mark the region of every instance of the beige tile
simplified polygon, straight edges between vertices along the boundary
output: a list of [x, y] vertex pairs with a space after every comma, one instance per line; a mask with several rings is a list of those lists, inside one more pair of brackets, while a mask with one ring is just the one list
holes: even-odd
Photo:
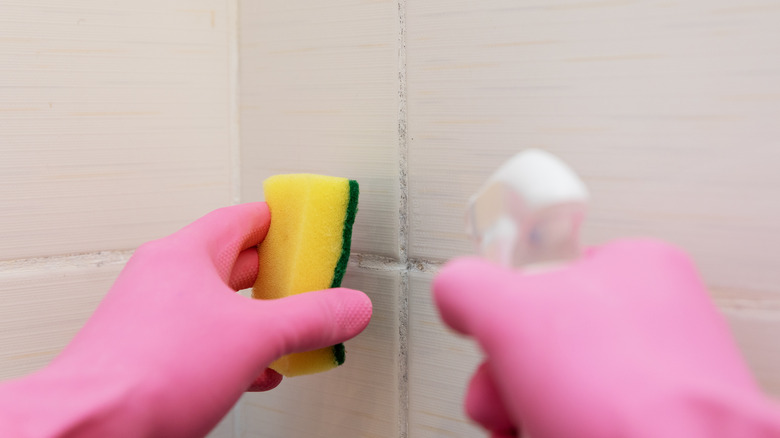
[[282, 173], [319, 173], [356, 179], [361, 185], [360, 204], [353, 237], [353, 251], [398, 257], [399, 166], [398, 153], [398, 7], [395, 2], [357, 1], [303, 2], [246, 0], [241, 3], [241, 131], [242, 201], [262, 200], [262, 181], [272, 175]]
[[471, 375], [481, 361], [481, 354], [473, 342], [457, 335], [444, 326], [431, 300], [430, 285], [433, 275], [429, 273], [412, 272], [410, 278], [409, 323], [409, 438], [434, 437], [481, 437], [486, 435], [479, 428], [471, 423], [464, 413], [463, 404], [466, 387]]
[[0, 143], [2, 150], [0, 170], [0, 260], [134, 247], [143, 242], [169, 233], [207, 211], [230, 202], [229, 93], [227, 0], [113, 2], [109, 4], [85, 0], [76, 0], [59, 5], [49, 2], [5, 2], [0, 7], [3, 24], [0, 28], [0, 95]]
[[780, 172], [776, 172], [780, 156], [780, 126], [775, 119], [780, 110], [780, 60], [771, 54], [780, 51], [780, 9], [737, 7], [731, 1], [651, 2], [566, 2], [558, 4], [505, 0], [489, 2], [453, 1], [407, 2], [407, 59], [409, 132], [410, 254], [415, 257], [443, 259], [472, 251], [463, 231], [465, 201], [500, 163], [524, 147], [539, 147], [557, 154], [576, 168], [592, 191], [593, 198], [584, 233], [586, 243], [598, 243], [625, 236], [648, 235], [672, 240], [692, 252], [711, 286], [773, 291], [780, 280], [780, 264], [772, 248], [780, 247]]
[[[764, 389], [775, 397], [780, 399], [780, 376], [777, 372], [780, 368], [780, 345], [777, 341], [780, 337], [780, 301], [775, 294], [766, 294], [762, 297], [743, 298], [750, 292], [743, 292], [740, 298], [718, 298], [717, 302], [723, 313], [727, 317], [736, 340], [755, 377]], [[716, 295], [723, 295], [717, 291]]]
[[230, 411], [214, 429], [208, 434], [208, 438], [235, 438], [235, 421], [236, 423], [235, 414], [235, 408]]
[[397, 297], [399, 286], [399, 273], [356, 269], [349, 267], [343, 286], [363, 290], [371, 297], [374, 307], [374, 315], [366, 331], [347, 343], [347, 360], [341, 367], [321, 374], [285, 379], [279, 387], [267, 393], [248, 394], [243, 397], [240, 412], [243, 425], [242, 437], [337, 437], [398, 438], [399, 403], [397, 371], [398, 339]]
[[0, 266], [0, 380], [22, 376], [43, 367], [54, 358], [84, 324], [114, 281], [124, 264], [126, 256], [107, 255], [69, 258], [59, 265], [35, 266]]

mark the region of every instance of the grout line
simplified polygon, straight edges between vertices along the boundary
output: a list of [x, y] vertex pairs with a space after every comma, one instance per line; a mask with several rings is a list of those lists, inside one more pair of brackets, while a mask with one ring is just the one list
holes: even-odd
[[379, 271], [400, 271], [406, 268], [405, 264], [391, 258], [371, 254], [357, 253], [353, 253], [350, 257], [349, 262], [349, 266], [361, 269]]
[[780, 309], [780, 301], [776, 300], [771, 301], [750, 299], [739, 300], [731, 299], [720, 299], [715, 296], [712, 300], [715, 304], [717, 308], [724, 312], [749, 314], [752, 318], [765, 317], [773, 320], [777, 320]]
[[436, 260], [417, 258], [410, 258], [407, 263], [407, 270], [411, 272], [429, 272], [436, 273], [447, 261], [441, 260]]
[[399, 359], [398, 363], [399, 407], [399, 438], [407, 438], [409, 433], [409, 340], [409, 312], [408, 307], [410, 290], [409, 279], [409, 269], [401, 270], [400, 279], [399, 314]]
[[[81, 268], [86, 267], [100, 267], [105, 265], [120, 264], [126, 263], [134, 253], [135, 249], [128, 249], [124, 250], [116, 250], [58, 255], [20, 259], [0, 260], [0, 274], [12, 272], [19, 272], [54, 268], [69, 267]], [[365, 270], [381, 271], [412, 272], [435, 272], [446, 262], [442, 260], [417, 258], [410, 258], [404, 263], [392, 258], [366, 253], [352, 253], [349, 262], [349, 267]]]
[[398, 93], [399, 101], [398, 119], [399, 175], [399, 246], [400, 270], [400, 286], [398, 302], [398, 325], [399, 329], [398, 368], [398, 385], [399, 397], [398, 416], [399, 438], [407, 438], [409, 433], [409, 389], [408, 385], [409, 367], [409, 341], [408, 337], [409, 311], [408, 307], [410, 290], [409, 285], [410, 264], [408, 247], [409, 243], [408, 164], [407, 109], [406, 56], [406, 0], [398, 0], [398, 18], [399, 22], [398, 43], [398, 69], [399, 89]]
[[408, 245], [409, 241], [408, 234], [409, 226], [408, 185], [408, 154], [407, 119], [406, 61], [405, 20], [406, 5], [405, 0], [398, 0], [399, 22], [398, 52], [399, 72], [399, 93], [398, 131], [399, 139], [398, 143], [399, 149], [399, 251], [400, 260], [405, 262], [408, 257]]
[[71, 268], [101, 267], [107, 265], [120, 265], [126, 263], [132, 255], [135, 250], [118, 250], [116, 251], [104, 251], [89, 253], [83, 253], [51, 256], [0, 261], [0, 274], [15, 273], [38, 272], [66, 267]]
[[349, 262], [349, 266], [358, 269], [380, 271], [394, 271], [401, 272], [405, 271], [412, 272], [435, 272], [447, 262], [444, 260], [417, 258], [408, 258], [405, 263], [392, 258], [366, 253], [352, 253]]
[[240, 135], [240, 29], [239, 0], [228, 1], [228, 67], [228, 109], [230, 168], [230, 203], [235, 204], [241, 203], [241, 158]]
[[[240, 0], [230, 0], [228, 4], [228, 70], [229, 92], [228, 102], [229, 108], [229, 138], [230, 160], [230, 204], [239, 204], [241, 200], [241, 177], [240, 106], [240, 89], [241, 85], [240, 64]], [[232, 409], [233, 413], [231, 436], [237, 438], [243, 435], [243, 411], [244, 397], [240, 397]]]

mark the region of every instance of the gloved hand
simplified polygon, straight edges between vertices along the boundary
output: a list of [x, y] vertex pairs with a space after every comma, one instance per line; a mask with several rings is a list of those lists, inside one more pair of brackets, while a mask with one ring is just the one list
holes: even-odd
[[443, 320], [456, 331], [474, 337], [486, 355], [486, 362], [474, 373], [465, 401], [467, 413], [496, 437], [518, 436], [520, 429], [534, 438], [564, 438], [645, 437], [649, 438], [780, 437], [779, 407], [761, 393], [737, 350], [724, 318], [718, 313], [687, 255], [664, 243], [645, 240], [621, 241], [588, 251], [579, 261], [558, 270], [530, 274], [504, 269], [475, 258], [459, 259], [445, 266], [435, 280], [432, 291]]
[[[344, 289], [313, 292], [273, 301], [251, 300], [234, 292], [252, 285], [258, 272], [257, 244], [264, 239], [271, 218], [265, 203], [250, 203], [217, 210], [168, 237], [144, 245], [136, 251], [92, 317], [65, 350], [48, 367], [35, 374], [0, 386], [0, 437], [49, 437], [60, 436], [97, 437], [191, 437], [206, 435], [272, 361], [285, 354], [329, 346], [352, 338], [365, 328], [371, 316], [371, 301], [362, 292]], [[258, 385], [270, 388], [280, 379], [268, 372]]]

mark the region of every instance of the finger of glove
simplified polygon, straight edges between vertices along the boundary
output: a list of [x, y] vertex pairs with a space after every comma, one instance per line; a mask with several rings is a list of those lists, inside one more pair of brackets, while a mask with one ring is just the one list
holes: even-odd
[[502, 400], [487, 363], [482, 363], [471, 378], [465, 400], [465, 408], [467, 415], [487, 430], [492, 432], [496, 436], [517, 436], [517, 428], [514, 424]]
[[252, 247], [242, 251], [238, 256], [233, 266], [228, 284], [232, 289], [236, 291], [249, 288], [253, 286], [257, 278], [259, 269], [258, 262], [258, 253], [256, 248]]
[[370, 320], [372, 312], [372, 303], [368, 296], [361, 291], [341, 288], [299, 294], [275, 300], [251, 302], [260, 314], [256, 317], [262, 326], [258, 329], [269, 333], [270, 359], [275, 359], [289, 353], [308, 351], [337, 344], [352, 338], [365, 329]]
[[261, 392], [268, 391], [277, 387], [281, 383], [283, 376], [274, 370], [266, 368], [262, 374], [253, 382], [247, 390], [247, 392]]
[[235, 263], [240, 253], [244, 250], [257, 245], [265, 238], [270, 224], [271, 217], [267, 204], [259, 202], [236, 205], [215, 210], [189, 225], [173, 236], [177, 239], [183, 239], [189, 244], [193, 244], [205, 250], [223, 280], [228, 283]]
[[435, 303], [444, 322], [453, 329], [463, 334], [470, 335], [475, 335], [482, 321], [493, 318], [498, 310], [504, 307], [502, 301], [506, 294], [505, 290], [510, 283], [511, 273], [500, 267], [478, 258], [461, 258], [448, 263], [439, 273], [434, 280], [432, 288]]

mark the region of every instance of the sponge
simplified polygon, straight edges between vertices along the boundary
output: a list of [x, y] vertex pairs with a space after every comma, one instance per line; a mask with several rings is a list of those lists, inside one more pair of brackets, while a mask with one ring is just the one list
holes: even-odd
[[[356, 181], [343, 178], [310, 174], [289, 174], [270, 177], [264, 183], [265, 198], [271, 213], [271, 224], [265, 239], [258, 247], [260, 272], [253, 288], [252, 297], [259, 299], [275, 299], [301, 293], [340, 286], [349, 258], [352, 228], [357, 210], [359, 186]], [[270, 368], [287, 377], [322, 372], [340, 365], [345, 361], [345, 351], [343, 343], [327, 348], [284, 356], [271, 364]]]

